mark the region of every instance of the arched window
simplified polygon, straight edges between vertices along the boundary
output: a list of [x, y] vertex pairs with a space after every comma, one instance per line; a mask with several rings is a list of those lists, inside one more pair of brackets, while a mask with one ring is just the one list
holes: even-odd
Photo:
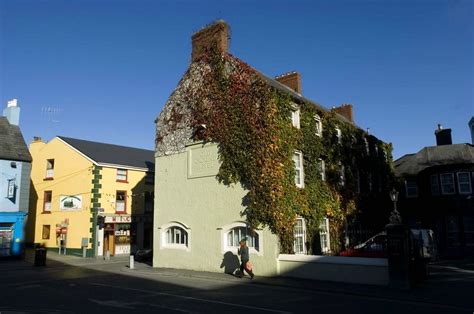
[[242, 222], [238, 222], [227, 226], [222, 229], [223, 251], [231, 251], [236, 253], [240, 245], [239, 243], [241, 239], [246, 239], [247, 245], [249, 247], [249, 251], [259, 254], [261, 253], [261, 236], [260, 238], [261, 231], [250, 229], [246, 224]]
[[162, 227], [161, 239], [161, 243], [163, 248], [167, 248], [188, 249], [189, 247], [189, 238], [190, 230], [184, 225], [179, 223], [173, 222]]
[[188, 245], [188, 237], [187, 233], [183, 228], [177, 227], [171, 227], [166, 230], [166, 235], [165, 240], [166, 244], [177, 244]]

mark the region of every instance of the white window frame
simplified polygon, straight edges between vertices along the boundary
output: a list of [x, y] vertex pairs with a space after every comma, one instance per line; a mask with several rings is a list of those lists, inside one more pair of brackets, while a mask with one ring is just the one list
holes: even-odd
[[[453, 195], [456, 193], [456, 189], [454, 179], [454, 173], [443, 173], [441, 174], [440, 174], [441, 192], [444, 195]], [[451, 177], [451, 181], [450, 186], [452, 183], [452, 187], [453, 191], [452, 192], [446, 191], [445, 186], [448, 184], [444, 184], [443, 181], [444, 181], [443, 178], [449, 177], [447, 176]]]
[[[191, 229], [187, 226], [179, 222], [171, 222], [159, 228], [161, 232], [160, 233], [161, 238], [160, 245], [160, 249], [173, 249], [189, 251], [191, 250]], [[168, 231], [169, 231], [174, 229], [180, 229], [185, 232], [185, 235], [187, 239], [187, 244], [181, 243], [168, 243]]]
[[[457, 172], [458, 190], [460, 195], [461, 194], [465, 195], [467, 194], [471, 194], [472, 192], [471, 177], [469, 172], [464, 171], [462, 172]], [[463, 192], [461, 188], [461, 184], [468, 184], [469, 188], [469, 191], [467, 191]], [[467, 182], [461, 182], [460, 175], [461, 175], [463, 174], [467, 175], [468, 179]]]
[[51, 159], [47, 159], [46, 176], [45, 178], [47, 179], [51, 179], [54, 178], [55, 158]]
[[441, 192], [438, 175], [436, 174], [434, 174], [430, 176], [430, 186], [431, 194], [437, 196], [441, 194]]
[[127, 182], [128, 180], [128, 170], [126, 169], [122, 169], [118, 168], [116, 174], [116, 181], [121, 182]]
[[[43, 195], [44, 195], [43, 209], [43, 213], [50, 213], [52, 208], [52, 206], [53, 192], [50, 190], [46, 190], [48, 191], [44, 191]], [[50, 196], [50, 200], [48, 201], [46, 201], [46, 193], [49, 192]]]
[[[327, 254], [331, 252], [330, 245], [330, 238], [329, 219], [324, 217], [322, 221], [321, 221], [319, 234], [320, 236], [321, 252], [325, 254]], [[326, 237], [326, 246], [323, 246], [323, 236]]]
[[338, 127], [336, 127], [335, 130], [338, 143], [338, 144], [342, 144], [342, 132], [340, 128]]
[[[121, 213], [126, 213], [127, 211], [127, 191], [122, 190], [118, 190], [116, 191], [115, 204], [115, 212], [120, 214]], [[124, 199], [119, 199], [119, 192], [123, 192]]]
[[322, 129], [323, 131], [322, 121], [319, 115], [317, 113], [315, 116], [314, 114], [315, 126], [315, 135], [319, 136], [320, 138], [322, 135]]
[[[297, 254], [307, 254], [306, 245], [306, 223], [304, 218], [300, 217], [299, 216], [296, 220], [294, 228], [294, 238], [293, 249], [296, 255]], [[298, 250], [297, 249], [297, 239], [301, 239], [302, 243], [302, 251]], [[297, 229], [297, 226], [298, 222], [302, 222], [301, 226], [301, 230]]]
[[345, 186], [346, 181], [345, 174], [345, 169], [344, 165], [340, 162], [339, 163], [339, 183], [341, 186]]
[[[239, 246], [229, 245], [228, 241], [228, 233], [237, 228], [245, 228], [250, 231], [248, 224], [242, 221], [237, 221], [218, 229], [222, 230], [221, 231], [221, 253], [224, 254], [229, 251], [237, 255], [238, 253]], [[263, 256], [263, 231], [258, 229], [253, 229], [252, 230], [258, 238], [258, 249], [248, 243], [247, 241], [247, 245], [249, 248], [249, 254], [255, 254], [259, 256]], [[248, 233], [245, 237], [249, 237]]]
[[292, 126], [298, 129], [300, 129], [300, 109], [295, 107], [291, 112], [291, 114]]
[[[303, 188], [304, 186], [304, 173], [303, 160], [303, 156], [302, 152], [298, 151], [295, 151], [293, 155], [293, 159], [295, 171], [295, 185], [300, 188]], [[295, 160], [294, 161], [295, 156], [299, 156], [296, 158], [298, 158], [300, 165], [300, 167], [297, 167]], [[299, 181], [297, 180], [298, 178], [299, 177]]]
[[325, 166], [325, 162], [322, 158], [318, 158], [318, 163], [320, 176], [322, 181], [326, 181], [326, 175]]
[[[416, 178], [408, 178], [406, 179], [405, 180], [405, 187], [406, 197], [409, 198], [414, 198], [418, 197], [418, 184]], [[409, 182], [412, 183], [414, 183], [414, 186], [409, 186]]]
[[363, 138], [366, 150], [367, 155], [370, 155], [370, 149], [368, 139], [365, 137]]

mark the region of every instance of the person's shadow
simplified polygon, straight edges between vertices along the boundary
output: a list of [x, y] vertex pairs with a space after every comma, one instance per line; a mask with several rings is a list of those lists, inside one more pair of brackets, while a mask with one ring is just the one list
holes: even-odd
[[230, 251], [227, 251], [224, 255], [220, 268], [224, 268], [224, 273], [228, 274], [235, 275], [236, 270], [240, 268], [240, 263], [238, 257]]

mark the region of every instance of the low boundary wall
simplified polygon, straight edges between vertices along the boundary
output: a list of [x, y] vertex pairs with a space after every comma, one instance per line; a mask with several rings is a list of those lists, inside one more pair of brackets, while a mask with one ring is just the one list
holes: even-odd
[[278, 255], [278, 268], [277, 272], [279, 276], [300, 278], [318, 280], [365, 284], [388, 286], [389, 281], [388, 260], [384, 258], [343, 257], [337, 256], [292, 255], [284, 254]]

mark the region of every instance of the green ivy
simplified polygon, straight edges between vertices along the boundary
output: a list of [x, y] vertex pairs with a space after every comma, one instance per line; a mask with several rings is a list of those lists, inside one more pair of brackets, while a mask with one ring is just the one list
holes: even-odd
[[[311, 254], [320, 253], [319, 242], [319, 226], [323, 216], [330, 219], [333, 250], [338, 250], [341, 244], [340, 237], [344, 222], [364, 209], [361, 205], [374, 193], [367, 189], [357, 193], [357, 177], [377, 176], [378, 183], [385, 191], [393, 179], [391, 165], [391, 146], [386, 144], [367, 134], [350, 123], [344, 121], [333, 112], [322, 111], [312, 104], [299, 101], [301, 128], [297, 129], [291, 125], [291, 112], [295, 103], [290, 95], [271, 88], [256, 71], [235, 57], [209, 52], [201, 61], [204, 79], [188, 89], [186, 94], [193, 111], [194, 140], [216, 141], [219, 145], [219, 159], [221, 163], [217, 178], [223, 184], [241, 184], [248, 192], [244, 200], [245, 209], [242, 214], [253, 228], [268, 226], [270, 230], [279, 236], [281, 252], [293, 253], [293, 230], [296, 218], [300, 216], [306, 219], [308, 234], [307, 246]], [[303, 152], [304, 161], [305, 187], [301, 189], [294, 184], [295, 172], [292, 157], [296, 150]], [[322, 119], [323, 136], [315, 136], [316, 122], [314, 118], [316, 114]], [[322, 180], [319, 169], [319, 158], [325, 160], [326, 180]], [[340, 165], [344, 166], [345, 184], [341, 185]], [[340, 144], [336, 134], [336, 127], [343, 131]], [[371, 153], [367, 154], [364, 138], [367, 142]], [[206, 130], [199, 129], [202, 124], [206, 125]]]

